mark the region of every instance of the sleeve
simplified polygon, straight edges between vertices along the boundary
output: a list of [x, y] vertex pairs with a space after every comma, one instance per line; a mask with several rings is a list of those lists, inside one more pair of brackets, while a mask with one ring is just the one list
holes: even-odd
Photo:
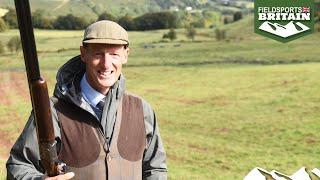
[[40, 160], [37, 139], [36, 130], [33, 116], [32, 113], [22, 133], [12, 148], [10, 153], [9, 158], [6, 164], [7, 172], [7, 179], [31, 180], [42, 179], [43, 174], [43, 170], [40, 166], [39, 161]]
[[146, 128], [147, 142], [147, 147], [144, 153], [142, 170], [143, 172], [143, 179], [146, 180], [166, 180], [167, 178], [167, 174], [166, 155], [162, 142], [159, 131], [155, 114], [150, 105], [143, 101], [143, 105], [145, 124]]
[[[44, 173], [44, 169], [41, 167], [40, 162], [39, 148], [38, 143], [36, 131], [36, 127], [35, 123], [32, 112], [27, 122], [23, 131], [12, 148], [10, 152], [9, 158], [6, 163], [7, 173], [7, 179], [9, 180], [13, 179], [24, 180], [37, 180], [43, 179]], [[55, 134], [59, 136], [61, 135], [55, 127]], [[54, 125], [56, 128], [58, 124], [57, 121], [53, 120]]]

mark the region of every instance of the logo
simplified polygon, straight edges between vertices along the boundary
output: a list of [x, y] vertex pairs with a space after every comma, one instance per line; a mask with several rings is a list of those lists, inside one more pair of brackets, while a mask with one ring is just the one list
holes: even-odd
[[314, 7], [315, 5], [314, 0], [255, 0], [255, 21], [254, 25], [255, 33], [259, 34], [272, 39], [285, 43], [309, 34], [313, 33], [314, 29]]
[[282, 173], [275, 170], [273, 170], [270, 172], [262, 168], [258, 167], [256, 167], [247, 174], [244, 178], [244, 180], [288, 180], [310, 180], [312, 179], [310, 175], [312, 174], [314, 176], [318, 179], [320, 179], [320, 170], [316, 168], [314, 168], [311, 172], [305, 167], [300, 168], [300, 169], [291, 175], [287, 175]]

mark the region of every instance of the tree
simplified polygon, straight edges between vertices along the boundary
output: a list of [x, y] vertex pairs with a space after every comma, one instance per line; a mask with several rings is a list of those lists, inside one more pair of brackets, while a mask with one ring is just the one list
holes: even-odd
[[118, 22], [120, 26], [121, 25], [124, 29], [129, 30], [135, 30], [135, 27], [132, 17], [127, 14], [126, 15], [120, 18], [119, 18]]
[[228, 18], [226, 17], [223, 18], [223, 23], [226, 24], [230, 23], [229, 22]]
[[44, 17], [45, 11], [41, 9], [37, 9], [34, 13], [33, 11], [32, 18], [33, 25], [35, 28], [44, 29], [53, 29], [53, 25], [54, 21], [52, 19], [46, 18]]
[[103, 20], [108, 20], [116, 22], [117, 20], [117, 18], [113, 15], [109, 13], [105, 12], [101, 14], [100, 14], [98, 18], [98, 21]]
[[226, 39], [226, 31], [223, 29], [219, 30], [221, 29], [216, 29], [215, 32], [216, 40], [218, 41]]
[[320, 23], [316, 23], [315, 26], [317, 32], [320, 32]]
[[53, 27], [56, 29], [73, 30], [81, 30], [86, 28], [89, 24], [85, 19], [81, 17], [77, 17], [71, 14], [69, 14], [65, 16], [58, 16], [58, 17], [54, 23], [53, 22]]
[[235, 12], [233, 15], [233, 21], [235, 22], [242, 19], [242, 12], [238, 11], [239, 12]]
[[40, 24], [39, 28], [44, 29], [54, 29], [54, 20], [53, 19], [45, 18], [42, 20], [41, 26]]
[[315, 14], [314, 12], [315, 20], [315, 28], [317, 32], [320, 32], [320, 2], [317, 2], [316, 5]]
[[3, 43], [0, 41], [0, 54], [3, 54], [5, 50], [4, 49]]
[[194, 41], [196, 34], [196, 29], [193, 27], [191, 26], [187, 28], [186, 31], [187, 31], [186, 34], [187, 38], [192, 39], [190, 40]]
[[6, 30], [7, 28], [7, 27], [4, 20], [1, 18], [0, 19], [0, 32], [2, 32]]
[[146, 30], [161, 29], [176, 28], [177, 26], [177, 18], [175, 14], [170, 12], [159, 12], [155, 13], [148, 13], [138, 17], [133, 20], [136, 28], [138, 29], [136, 30]]
[[22, 49], [21, 40], [20, 42], [20, 38], [19, 36], [15, 36], [13, 37], [8, 41], [7, 46], [10, 51], [11, 52], [15, 51], [17, 52]]
[[33, 26], [36, 28], [40, 28], [43, 20], [43, 14], [45, 13], [44, 10], [40, 9], [38, 9], [32, 13], [32, 18]]
[[165, 39], [170, 39], [170, 41], [172, 41], [176, 39], [177, 39], [177, 37], [176, 33], [174, 29], [170, 29], [170, 31], [168, 33], [164, 34], [162, 38]]
[[3, 15], [3, 19], [7, 24], [7, 26], [8, 24], [10, 28], [18, 28], [18, 25], [16, 11], [14, 9], [10, 8], [8, 13], [4, 16]]
[[191, 23], [190, 22], [190, 26], [197, 28], [204, 28], [205, 26], [205, 22], [204, 18], [200, 18], [202, 19], [198, 19], [198, 20]]

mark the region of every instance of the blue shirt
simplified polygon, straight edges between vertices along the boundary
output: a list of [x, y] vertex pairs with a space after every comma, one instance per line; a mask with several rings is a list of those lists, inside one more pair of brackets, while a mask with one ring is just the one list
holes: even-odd
[[91, 87], [87, 80], [86, 75], [86, 73], [85, 73], [82, 78], [80, 84], [82, 95], [83, 97], [91, 106], [96, 107], [96, 106], [102, 99], [106, 97], [106, 96], [97, 91]]

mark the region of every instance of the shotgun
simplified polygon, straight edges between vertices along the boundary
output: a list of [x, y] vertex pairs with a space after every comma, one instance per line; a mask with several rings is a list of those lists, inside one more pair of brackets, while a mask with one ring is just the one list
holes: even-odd
[[37, 135], [39, 147], [40, 157], [40, 161], [48, 176], [55, 176], [61, 174], [65, 171], [65, 164], [59, 161], [57, 155], [56, 142], [55, 138], [53, 125], [50, 108], [50, 103], [48, 94], [47, 85], [45, 79], [40, 76], [40, 73], [36, 48], [30, 10], [29, 0], [15, 0], [15, 5], [16, 9], [19, 28], [24, 57], [31, 100], [32, 102], [33, 113], [36, 124]]

